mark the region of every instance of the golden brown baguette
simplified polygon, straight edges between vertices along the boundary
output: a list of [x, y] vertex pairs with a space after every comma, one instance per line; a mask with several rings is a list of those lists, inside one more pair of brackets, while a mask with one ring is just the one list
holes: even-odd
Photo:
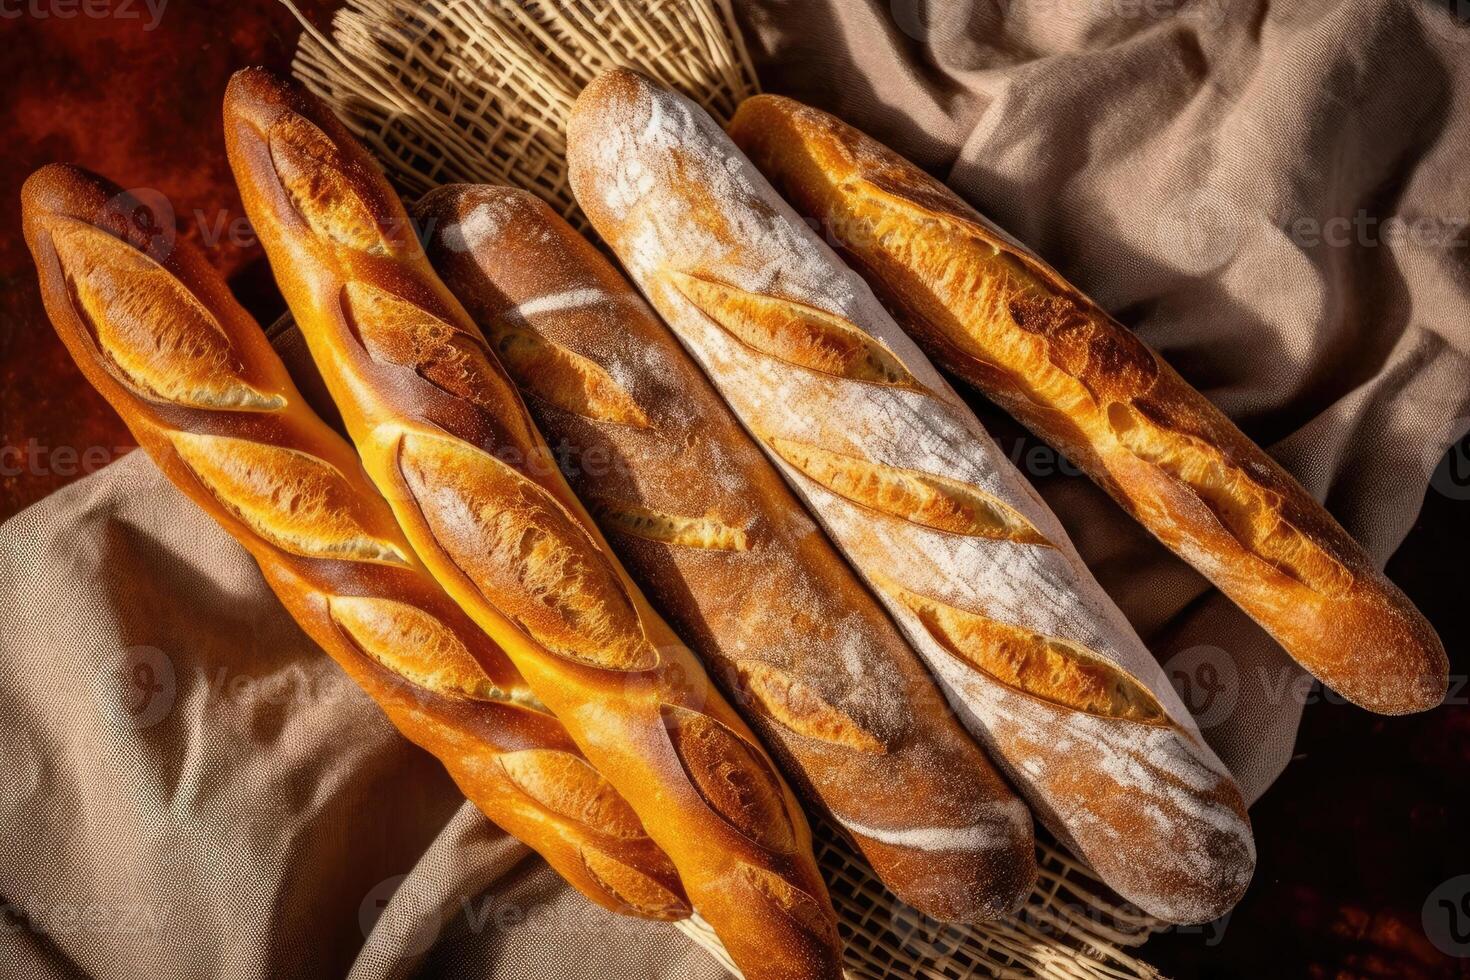
[[1204, 922], [1227, 910], [1247, 886], [1255, 861], [1251, 831], [1238, 790], [1200, 735], [1160, 668], [1083, 565], [1058, 522], [968, 410], [862, 283], [782, 200], [710, 118], [692, 102], [625, 69], [601, 76], [580, 95], [569, 121], [570, 179], [583, 210], [733, 409], [887, 607], [946, 690], [965, 724], [981, 738], [1044, 823], [1121, 894], [1157, 917], [1179, 922]]
[[424, 233], [430, 262], [477, 323], [520, 390], [541, 432], [557, 449], [565, 474], [635, 578], [714, 674], [799, 787], [851, 837], [891, 891], [932, 918], [963, 921], [1006, 914], [1022, 902], [1036, 876], [1031, 816], [950, 712], [936, 686], [907, 644], [675, 339], [607, 260], [539, 197], [509, 188], [459, 185], [432, 190], [410, 212]]
[[237, 73], [227, 89], [225, 118], [228, 153], [250, 218], [267, 251], [275, 274], [372, 479], [389, 499], [411, 544], [461, 607], [505, 649], [539, 698], [554, 710], [586, 754], [633, 806], [651, 835], [671, 856], [695, 908], [714, 929], [749, 978], [834, 978], [840, 975], [840, 944], [833, 912], [811, 851], [810, 831], [794, 797], [755, 737], [718, 693], [692, 654], [648, 605], [566, 484], [507, 376], [465, 312], [431, 271], [400, 202], [372, 161], [324, 106], [300, 89], [257, 69]]
[[729, 128], [733, 138], [800, 211], [821, 220], [930, 356], [993, 399], [1083, 468], [1131, 514], [1255, 618], [1305, 668], [1354, 703], [1390, 715], [1438, 705], [1446, 690], [1448, 663], [1441, 642], [1423, 616], [1328, 513], [1291, 476], [1147, 346], [1038, 258], [997, 230], [948, 188], [882, 145], [832, 117], [783, 97], [761, 96], [746, 100]]
[[78, 168], [52, 164], [33, 175], [22, 189], [25, 234], [39, 271], [44, 301], [57, 332], [89, 381], [105, 396], [166, 475], [248, 549], [293, 617], [381, 706], [404, 735], [439, 758], [468, 797], [492, 820], [542, 853], [566, 879], [606, 908], [661, 919], [683, 918], [690, 911], [670, 861], [648, 838], [632, 809], [585, 760], [559, 722], [537, 702], [506, 656], [479, 631], [424, 570], [348, 445], [309, 410], [261, 331], [201, 256], [183, 240], [150, 257], [148, 231], [132, 217], [139, 206], [114, 186]]

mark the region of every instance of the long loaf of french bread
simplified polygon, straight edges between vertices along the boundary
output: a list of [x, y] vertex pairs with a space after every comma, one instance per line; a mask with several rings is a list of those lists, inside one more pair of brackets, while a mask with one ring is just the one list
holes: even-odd
[[963, 404], [865, 286], [785, 203], [697, 105], [626, 69], [605, 73], [580, 95], [569, 122], [571, 181], [583, 210], [741, 419], [901, 624], [973, 732], [983, 740], [1049, 828], [1124, 896], [1154, 915], [1176, 922], [1203, 922], [1226, 911], [1246, 888], [1254, 865], [1254, 846], [1239, 792], [1142, 643], [1089, 574], [1059, 524]]
[[567, 485], [508, 378], [472, 321], [431, 270], [400, 202], [367, 154], [318, 100], [259, 69], [237, 72], [226, 91], [226, 145], [247, 211], [271, 261], [272, 268], [371, 477], [388, 498], [410, 543], [460, 606], [505, 649], [539, 698], [553, 709], [586, 754], [633, 806], [653, 839], [669, 853], [693, 902], [750, 980], [832, 980], [842, 973], [836, 919], [812, 854], [810, 831], [795, 799], [755, 737], [714, 688], [696, 659], [645, 601]]
[[412, 209], [432, 265], [476, 321], [517, 385], [542, 433], [556, 447], [568, 479], [646, 593], [702, 658], [796, 782], [856, 843], [887, 886], [904, 901], [936, 919], [965, 921], [1004, 914], [1021, 904], [1035, 877], [1031, 816], [954, 717], [920, 661], [819, 529], [678, 342], [604, 256], [536, 196], [510, 188], [460, 185], [433, 190]]
[[1376, 711], [1394, 714], [1431, 708], [1445, 696], [1448, 664], [1442, 644], [1424, 617], [1328, 513], [1288, 473], [1146, 345], [1029, 251], [998, 231], [947, 187], [889, 149], [828, 115], [785, 98], [764, 96], [748, 99], [730, 126], [733, 138], [799, 209], [823, 223], [934, 360], [977, 387], [1084, 469], [1132, 515], [1248, 612], [1305, 668], [1350, 700]]
[[417, 559], [350, 447], [306, 406], [266, 338], [200, 254], [185, 241], [159, 244], [140, 204], [111, 184], [78, 168], [52, 164], [33, 175], [22, 190], [25, 234], [38, 267], [44, 300], [56, 330], [88, 380], [105, 396], [166, 475], [252, 553], [273, 590], [304, 630], [376, 700], [404, 735], [439, 758], [468, 797], [492, 820], [542, 853], [567, 880], [604, 907], [658, 919], [684, 918], [690, 911], [671, 862], [647, 836], [633, 810], [587, 762], [559, 722], [536, 700], [509, 661], [435, 583]]

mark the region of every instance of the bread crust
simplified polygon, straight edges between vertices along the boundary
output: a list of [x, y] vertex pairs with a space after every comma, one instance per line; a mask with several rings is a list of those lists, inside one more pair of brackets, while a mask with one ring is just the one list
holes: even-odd
[[403, 734], [441, 760], [462, 790], [489, 818], [543, 854], [566, 879], [607, 909], [661, 919], [687, 917], [690, 908], [669, 860], [646, 835], [632, 809], [587, 762], [561, 724], [537, 701], [508, 659], [440, 589], [417, 559], [350, 447], [307, 407], [264, 335], [197, 251], [183, 240], [152, 250], [122, 189], [78, 168], [52, 164], [29, 178], [22, 192], [25, 234], [38, 268], [45, 305], [60, 337], [88, 380], [107, 398], [166, 476], [247, 548], [292, 616], [380, 705]]
[[799, 209], [819, 219], [929, 354], [954, 374], [971, 383], [1072, 459], [1161, 541], [1192, 564], [1263, 626], [1301, 665], [1343, 696], [1373, 711], [1395, 714], [1428, 709], [1443, 700], [1449, 666], [1442, 644], [1424, 617], [1328, 513], [1288, 473], [1146, 345], [1022, 245], [1002, 233], [949, 189], [889, 149], [830, 116], [780, 96], [747, 99], [730, 125], [731, 136]]
[[961, 921], [1001, 915], [1018, 908], [1035, 881], [1035, 849], [1029, 813], [954, 718], [917, 657], [744, 430], [689, 356], [613, 266], [544, 202], [523, 190], [457, 184], [432, 191], [412, 208], [431, 262], [495, 347], [543, 434], [558, 451], [564, 471], [636, 579], [703, 660], [810, 801], [825, 809], [899, 898], [937, 920]]
[[810, 832], [795, 799], [752, 734], [711, 684], [693, 655], [647, 604], [567, 485], [504, 371], [469, 317], [431, 271], [396, 196], [368, 156], [324, 106], [300, 89], [257, 69], [237, 73], [226, 90], [226, 144], [243, 199], [289, 304], [370, 475], [389, 500], [407, 537], [448, 592], [507, 652], [537, 695], [556, 712], [588, 757], [625, 796], [678, 869], [695, 908], [711, 924], [736, 962], [751, 978], [837, 978], [841, 972], [836, 920], [812, 855]]
[[1157, 664], [1088, 572], [1052, 514], [867, 288], [778, 196], [713, 121], [691, 102], [628, 70], [607, 72], [582, 93], [569, 120], [570, 176], [579, 203], [649, 299], [905, 631], [972, 732], [983, 742], [1046, 825], [1124, 897], [1170, 922], [1201, 922], [1223, 914], [1242, 893], [1254, 867], [1254, 847], [1239, 790], [1203, 740]]

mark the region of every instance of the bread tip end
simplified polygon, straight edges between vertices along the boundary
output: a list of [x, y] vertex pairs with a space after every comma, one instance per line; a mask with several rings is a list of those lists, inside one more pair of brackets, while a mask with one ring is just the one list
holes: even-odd
[[663, 90], [664, 86], [637, 70], [624, 66], [616, 66], [601, 73], [583, 88], [574, 105], [571, 118], [576, 119], [581, 112], [595, 112], [609, 105], [634, 97], [640, 92], [649, 92]]
[[1368, 711], [1387, 716], [1399, 716], [1426, 712], [1441, 705], [1449, 692], [1450, 678], [1447, 657], [1438, 666], [1429, 666], [1413, 675], [1402, 675], [1392, 683], [1373, 682], [1362, 685], [1323, 683], [1342, 698]]
[[261, 66], [250, 66], [235, 71], [227, 84], [223, 101], [223, 112], [227, 121], [233, 117], [250, 120], [260, 127], [264, 120], [285, 109], [301, 114], [305, 89], [298, 83]]
[[44, 165], [31, 174], [23, 183], [20, 195], [23, 223], [28, 224], [36, 218], [84, 210], [120, 194], [122, 190], [88, 169], [72, 163], [57, 162]]

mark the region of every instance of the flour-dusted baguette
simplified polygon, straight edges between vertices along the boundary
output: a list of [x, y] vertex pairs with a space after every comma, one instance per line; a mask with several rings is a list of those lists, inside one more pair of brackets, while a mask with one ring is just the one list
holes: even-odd
[[1441, 642], [1422, 615], [1327, 512], [1294, 479], [1141, 341], [1029, 251], [998, 231], [952, 191], [891, 150], [824, 113], [784, 98], [763, 96], [747, 100], [730, 126], [733, 138], [798, 209], [822, 222], [934, 360], [983, 391], [1076, 462], [1159, 539], [1202, 572], [1275, 637], [1301, 665], [1348, 699], [1376, 711], [1394, 714], [1431, 708], [1445, 695], [1448, 664]]
[[571, 181], [582, 208], [733, 408], [906, 630], [976, 734], [983, 739], [1046, 824], [1121, 894], [1158, 917], [1180, 922], [1204, 922], [1228, 909], [1247, 885], [1255, 860], [1249, 825], [1238, 791], [1141, 642], [1087, 571], [1057, 521], [915, 346], [904, 336], [867, 288], [777, 195], [712, 120], [693, 103], [628, 70], [602, 75], [580, 95], [569, 123]]
[[803, 508], [678, 342], [606, 258], [535, 195], [507, 188], [460, 185], [433, 190], [412, 209], [431, 262], [491, 342], [547, 440], [556, 447], [568, 478], [645, 592], [711, 669], [799, 786], [847, 832], [894, 894], [932, 917], [956, 921], [1003, 914], [1021, 904], [1035, 877], [1031, 816], [950, 712], [921, 662]]
[[308, 409], [259, 327], [235, 301], [218, 275], [188, 243], [179, 240], [155, 258], [147, 253], [150, 230], [136, 221], [140, 206], [102, 179], [73, 167], [52, 164], [33, 175], [23, 189], [24, 232], [35, 258], [48, 314], [82, 372], [119, 412], [139, 442], [171, 480], [248, 549], [293, 617], [381, 706], [404, 735], [439, 758], [468, 797], [492, 820], [542, 853], [569, 882], [607, 908], [662, 919], [682, 918], [690, 911], [670, 860], [649, 840], [633, 810], [587, 762], [559, 722], [538, 703], [507, 658], [463, 613], [423, 569], [350, 447]]
[[461, 607], [505, 649], [539, 698], [553, 709], [586, 754], [631, 804], [654, 840], [671, 856], [690, 898], [749, 978], [836, 978], [842, 970], [836, 919], [812, 854], [810, 832], [798, 804], [755, 737], [718, 693], [690, 651], [648, 605], [563, 479], [508, 377], [468, 316], [430, 269], [400, 202], [365, 152], [318, 100], [259, 69], [234, 76], [226, 94], [226, 145], [248, 214], [369, 474], [388, 497], [411, 544]]

